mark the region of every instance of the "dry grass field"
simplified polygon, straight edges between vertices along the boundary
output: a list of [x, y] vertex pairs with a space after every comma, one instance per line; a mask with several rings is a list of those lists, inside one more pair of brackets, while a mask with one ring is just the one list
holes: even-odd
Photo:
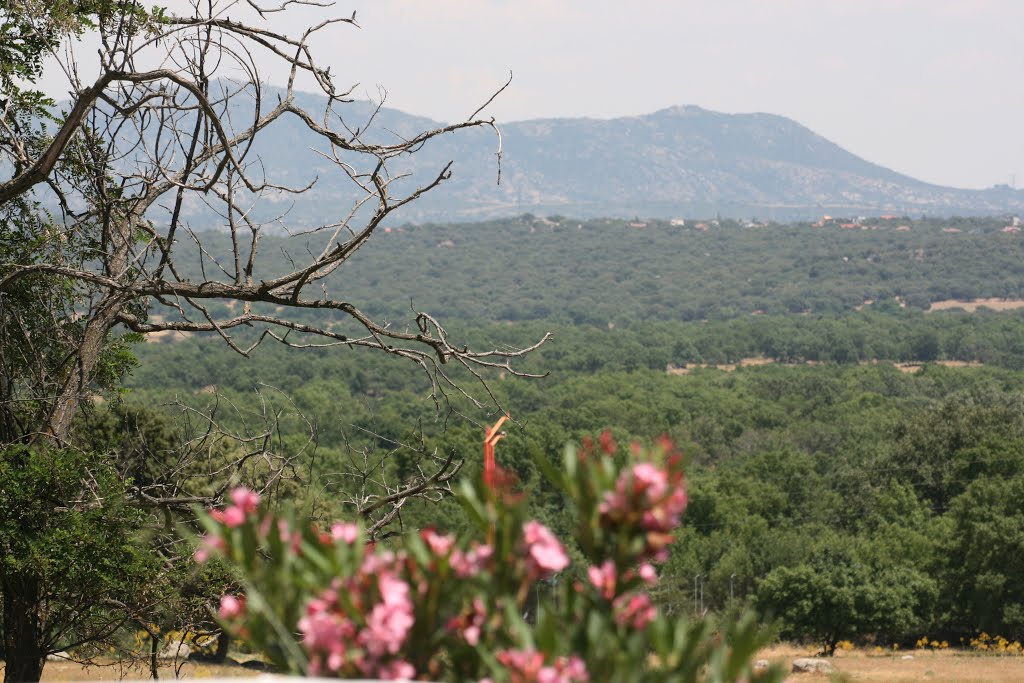
[[[837, 652], [832, 662], [836, 670], [834, 675], [814, 674], [790, 674], [789, 680], [795, 683], [819, 681], [848, 681], [901, 682], [921, 681], [932, 683], [1024, 683], [1024, 657], [1017, 656], [985, 654], [964, 650], [944, 650], [940, 651], [920, 650], [877, 653], [862, 648], [845, 652]], [[792, 660], [813, 655], [813, 650], [780, 644], [763, 652], [758, 656], [782, 664], [789, 672]], [[913, 659], [902, 659], [909, 655]]]
[[[790, 674], [788, 680], [794, 683], [824, 681], [839, 683], [846, 681], [956, 683], [1024, 683], [1024, 657], [992, 655], [959, 650], [929, 651], [922, 650], [878, 653], [861, 649], [838, 653], [833, 660], [836, 671], [834, 675], [814, 674]], [[76, 664], [52, 661], [45, 667], [43, 681], [104, 681], [149, 679], [148, 670], [139, 668], [121, 668], [116, 666], [86, 667]], [[258, 676], [260, 672], [240, 666], [222, 666], [198, 663], [184, 663], [178, 671], [178, 677], [184, 679], [199, 679]], [[788, 672], [794, 659], [813, 655], [813, 650], [780, 644], [762, 652], [758, 657], [782, 664]], [[169, 663], [158, 672], [162, 680], [175, 679], [175, 670]], [[908, 655], [913, 659], [902, 659]]]
[[1010, 310], [1024, 307], [1024, 300], [1019, 300], [992, 298], [986, 299], [978, 299], [969, 301], [963, 300], [947, 300], [935, 302], [929, 305], [928, 312], [958, 308], [963, 309], [969, 312], [973, 312], [979, 308], [983, 307], [998, 311]]
[[[107, 681], [130, 680], [148, 680], [152, 678], [148, 667], [128, 667], [115, 664], [102, 666], [86, 666], [70, 662], [47, 662], [43, 674], [42, 681]], [[254, 677], [262, 675], [260, 671], [237, 665], [221, 665], [193, 662], [179, 662], [177, 668], [169, 661], [162, 663], [158, 671], [159, 680], [173, 680], [177, 677], [181, 679], [201, 679], [247, 677]], [[4, 666], [0, 663], [0, 673]]]
[[[774, 360], [763, 357], [742, 358], [737, 364], [721, 364], [717, 365], [701, 364], [692, 364], [685, 367], [677, 367], [671, 366], [666, 369], [666, 373], [670, 375], [686, 375], [697, 368], [713, 368], [727, 372], [731, 372], [740, 367], [749, 367], [776, 364]], [[872, 360], [870, 361], [862, 361], [861, 365], [891, 364], [903, 373], [915, 373], [921, 371], [926, 363], [914, 362], [896, 362]], [[948, 360], [928, 361], [928, 364], [950, 367], [983, 367], [983, 363], [972, 361]], [[802, 367], [820, 365], [820, 361], [806, 361], [801, 363], [788, 363], [780, 364], [786, 367]]]

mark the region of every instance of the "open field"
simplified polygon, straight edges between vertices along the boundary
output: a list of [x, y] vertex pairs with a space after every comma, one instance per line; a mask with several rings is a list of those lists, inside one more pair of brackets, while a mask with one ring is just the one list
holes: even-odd
[[1014, 310], [1012, 309], [1024, 308], [1024, 300], [1016, 299], [984, 298], [986, 299], [962, 300], [953, 299], [935, 302], [931, 303], [927, 311], [930, 312], [960, 308], [969, 312], [973, 312], [982, 307], [997, 311]]
[[[749, 367], [776, 364], [774, 360], [762, 357], [742, 358], [737, 364], [691, 364], [684, 367], [671, 366], [666, 369], [666, 373], [670, 375], [685, 375], [697, 368], [713, 368], [727, 372], [731, 372], [741, 367]], [[973, 361], [945, 360], [928, 361], [927, 363], [919, 362], [898, 362], [874, 360], [870, 361], [862, 361], [860, 365], [870, 365], [882, 363], [890, 364], [902, 372], [911, 373], [919, 372], [927, 364], [958, 368], [967, 367], [983, 367], [982, 363]], [[779, 364], [787, 367], [796, 367], [822, 365], [817, 361], [806, 361], [801, 363], [785, 363]]]
[[[106, 681], [129, 680], [152, 680], [148, 667], [129, 667], [117, 665], [87, 666], [71, 662], [47, 662], [43, 674], [42, 681]], [[199, 662], [178, 662], [177, 677], [187, 679], [204, 679], [238, 677], [255, 677], [261, 675], [261, 671], [237, 665], [221, 665]], [[158, 673], [160, 678], [174, 680], [176, 676], [176, 668], [171, 661], [161, 662]], [[4, 666], [0, 663], [0, 673]]]
[[[1024, 657], [982, 654], [966, 650], [919, 650], [877, 653], [862, 648], [850, 651], [837, 653], [832, 662], [838, 674], [790, 674], [788, 681], [855, 681], [896, 682], [925, 681], [937, 683], [1018, 683], [1024, 680]], [[762, 652], [759, 657], [783, 664], [788, 672], [794, 658], [813, 656], [814, 650], [781, 644]], [[902, 659], [908, 655], [913, 659]]]
[[[959, 650], [930, 651], [922, 650], [877, 653], [862, 649], [836, 653], [833, 663], [838, 673], [832, 676], [821, 674], [790, 674], [789, 681], [854, 681], [895, 682], [925, 681], [937, 683], [1017, 683], [1024, 680], [1024, 657], [991, 655]], [[119, 668], [115, 666], [89, 667], [63, 662], [49, 662], [44, 671], [43, 681], [149, 680], [148, 669], [134, 668]], [[228, 666], [185, 662], [177, 673], [180, 678], [195, 679], [259, 676], [261, 672], [236, 665]], [[813, 655], [813, 649], [780, 644], [762, 652], [757, 656], [783, 665], [788, 672], [794, 659]], [[162, 679], [175, 679], [174, 669], [169, 664], [161, 667], [159, 674]], [[908, 655], [913, 659], [902, 659]]]

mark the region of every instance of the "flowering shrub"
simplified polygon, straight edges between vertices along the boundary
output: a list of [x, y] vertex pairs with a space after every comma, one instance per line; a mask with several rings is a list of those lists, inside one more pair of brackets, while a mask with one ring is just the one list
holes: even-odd
[[[288, 513], [271, 513], [249, 490], [235, 490], [228, 507], [203, 516], [207, 532], [196, 553], [199, 560], [219, 553], [237, 568], [246, 594], [223, 596], [219, 613], [226, 626], [262, 649], [273, 663], [292, 672], [320, 676], [528, 683], [557, 683], [611, 681], [779, 680], [780, 670], [751, 671], [750, 659], [765, 639], [750, 616], [716, 634], [708, 622], [671, 619], [660, 613], [646, 591], [659, 581], [654, 564], [664, 560], [687, 502], [680, 457], [669, 442], [647, 450], [636, 447], [617, 461], [615, 442], [605, 433], [596, 445], [588, 440], [581, 451], [568, 447], [560, 470], [541, 458], [536, 462], [576, 510], [574, 538], [586, 565], [573, 566], [563, 543], [540, 521], [529, 519], [521, 497], [512, 490], [509, 474], [499, 471], [490, 484], [463, 482], [457, 495], [477, 533], [461, 539], [429, 529], [405, 536], [391, 547], [366, 543], [359, 525], [339, 522], [324, 532]], [[529, 596], [545, 581], [553, 596], [542, 604]], [[536, 610], [527, 623], [527, 605]]]
[[1018, 641], [1010, 641], [1002, 636], [990, 636], [987, 632], [983, 632], [975, 638], [969, 639], [970, 646], [977, 651], [993, 653], [1005, 655], [1024, 655], [1024, 646]]

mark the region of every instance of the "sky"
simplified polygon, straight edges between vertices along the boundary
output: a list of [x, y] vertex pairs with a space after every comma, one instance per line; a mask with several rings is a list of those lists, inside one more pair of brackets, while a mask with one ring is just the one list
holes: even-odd
[[[388, 106], [441, 121], [463, 120], [513, 73], [513, 81], [488, 110], [499, 122], [552, 117], [613, 117], [643, 115], [669, 106], [690, 104], [721, 112], [768, 112], [789, 117], [865, 159], [928, 182], [974, 189], [1008, 182], [1024, 188], [1024, 0], [594, 0], [340, 0], [331, 8], [298, 9], [273, 18], [274, 28], [295, 32], [310, 22], [355, 13], [360, 28], [342, 24], [326, 31], [314, 43], [322, 64], [331, 66], [335, 84], [358, 84], [355, 95], [375, 97], [386, 88]], [[243, 18], [245, 2], [219, 0], [227, 17]], [[185, 0], [163, 0], [169, 7], [182, 6]], [[285, 76], [267, 72], [268, 79], [279, 82]]]

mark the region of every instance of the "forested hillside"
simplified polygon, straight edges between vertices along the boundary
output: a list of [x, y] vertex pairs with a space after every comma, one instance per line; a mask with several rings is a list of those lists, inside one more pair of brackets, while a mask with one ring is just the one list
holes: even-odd
[[[324, 287], [401, 326], [412, 326], [415, 310], [427, 310], [480, 346], [526, 343], [552, 331], [555, 335], [522, 368], [550, 374], [541, 380], [520, 379], [496, 371], [486, 378], [494, 395], [519, 423], [499, 446], [499, 461], [517, 471], [539, 515], [559, 531], [563, 502], [541, 483], [530, 454], [557, 458], [565, 444], [608, 428], [620, 443], [669, 435], [687, 452], [690, 501], [683, 538], [673, 550], [659, 598], [668, 609], [725, 611], [750, 604], [783, 618], [784, 635], [829, 643], [844, 638], [881, 643], [912, 642], [924, 633], [970, 639], [980, 631], [1024, 638], [1024, 591], [1016, 581], [1024, 551], [1024, 310], [926, 311], [936, 300], [1022, 297], [1020, 238], [999, 219], [868, 221], [854, 229], [803, 224], [748, 227], [729, 222], [679, 225], [523, 217], [514, 221], [460, 226], [394, 226]], [[141, 364], [131, 379], [127, 405], [218, 405], [225, 421], [242, 421], [231, 412], [256, 406], [256, 391], [281, 412], [282, 439], [299, 449], [306, 439], [302, 414], [315, 423], [316, 448], [297, 476], [310, 486], [303, 500], [319, 516], [343, 515], [346, 462], [363, 454], [396, 451], [384, 466], [395, 478], [415, 476], [412, 445], [465, 458], [464, 474], [478, 472], [482, 425], [434, 410], [427, 377], [408, 364], [368, 353], [288, 350], [267, 341], [247, 363], [217, 339], [167, 336], [137, 348]], [[405, 525], [456, 528], [464, 523], [456, 505], [415, 502], [402, 513]], [[284, 259], [303, 239], [263, 245]], [[812, 583], [814, 600], [795, 600], [793, 591]], [[482, 391], [467, 374], [466, 387]]]

